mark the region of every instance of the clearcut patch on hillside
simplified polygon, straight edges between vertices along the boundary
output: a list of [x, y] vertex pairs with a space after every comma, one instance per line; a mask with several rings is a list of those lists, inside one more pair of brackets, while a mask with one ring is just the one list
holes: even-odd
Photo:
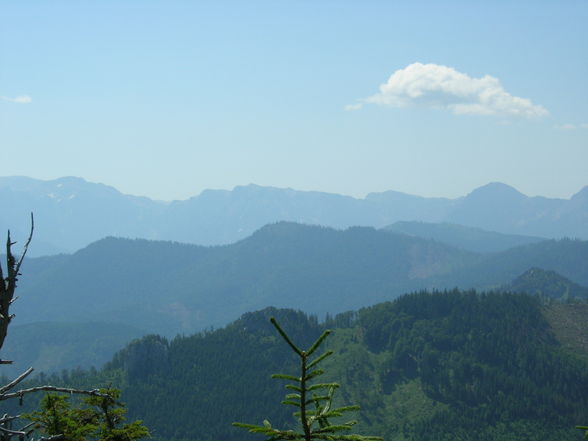
[[544, 308], [544, 314], [550, 325], [557, 339], [564, 348], [579, 355], [588, 360], [588, 303], [571, 303], [567, 304], [561, 303], [557, 303]]

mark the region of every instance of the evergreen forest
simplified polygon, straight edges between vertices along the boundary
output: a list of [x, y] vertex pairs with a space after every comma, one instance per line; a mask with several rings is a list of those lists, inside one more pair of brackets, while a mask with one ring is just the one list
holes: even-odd
[[[568, 331], [582, 327], [581, 318], [566, 330], [553, 320], [570, 310], [584, 307], [585, 303], [545, 305], [539, 297], [517, 294], [452, 290], [439, 292], [418, 292], [367, 308], [331, 316], [321, 321], [316, 317], [296, 310], [270, 308], [246, 314], [226, 327], [171, 339], [153, 335], [134, 341], [121, 351], [100, 371], [68, 371], [36, 379], [80, 387], [99, 385], [120, 388], [131, 419], [141, 418], [156, 441], [232, 441], [261, 439], [231, 426], [235, 420], [261, 424], [266, 417], [276, 426], [295, 428], [291, 407], [279, 405], [284, 393], [284, 385], [269, 378], [275, 372], [293, 372], [297, 362], [268, 319], [274, 315], [289, 335], [303, 347], [309, 345], [326, 329], [333, 330], [324, 347], [336, 353], [324, 361], [326, 381], [338, 381], [341, 385], [338, 404], [355, 403], [362, 407], [353, 417], [360, 421], [355, 431], [382, 437], [387, 440], [442, 441], [448, 440], [509, 441], [579, 440], [584, 435], [574, 427], [588, 418], [588, 372], [585, 333]], [[24, 406], [34, 408], [37, 404], [29, 398]]]

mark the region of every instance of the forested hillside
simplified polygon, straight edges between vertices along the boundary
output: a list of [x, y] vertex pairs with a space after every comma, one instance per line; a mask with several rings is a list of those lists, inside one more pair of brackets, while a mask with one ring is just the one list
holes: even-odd
[[446, 223], [436, 223], [400, 221], [383, 228], [381, 230], [397, 233], [401, 233], [423, 238], [430, 239], [472, 252], [483, 253], [501, 252], [519, 246], [539, 242], [545, 240], [544, 238], [530, 236], [507, 234], [503, 234], [491, 231], [456, 224]]
[[99, 368], [112, 357], [114, 351], [121, 349], [134, 339], [148, 333], [124, 324], [118, 324], [89, 321], [87, 322], [39, 322], [21, 325], [11, 327], [8, 338], [2, 348], [2, 354], [6, 359], [13, 360], [12, 364], [2, 366], [1, 374], [11, 377], [17, 376], [33, 365], [38, 372], [59, 372], [64, 369], [70, 370], [80, 367], [87, 368], [93, 366]]
[[[153, 336], [134, 342], [116, 356], [99, 375], [103, 381], [118, 382], [133, 417], [143, 418], [157, 440], [231, 440], [254, 439], [229, 426], [232, 421], [261, 422], [265, 417], [281, 427], [292, 421], [289, 407], [278, 405], [284, 393], [283, 384], [268, 377], [275, 372], [295, 373], [295, 360], [267, 319], [274, 314], [296, 342], [309, 343], [327, 326], [335, 330], [325, 345], [337, 352], [325, 367], [328, 373], [325, 380], [339, 380], [342, 384], [341, 401], [359, 403], [362, 407], [358, 431], [382, 436], [390, 440], [442, 440], [511, 441], [578, 440], [581, 435], [573, 426], [585, 420], [588, 413], [588, 366], [580, 351], [561, 344], [545, 316], [537, 298], [522, 295], [452, 291], [406, 295], [394, 301], [339, 315], [322, 323], [300, 312], [270, 309], [246, 314], [225, 328], [171, 340]], [[68, 381], [99, 381], [95, 378], [73, 377]]]
[[377, 231], [372, 228], [352, 228], [342, 231], [327, 228], [289, 223], [279, 223], [264, 227], [247, 239], [232, 245], [215, 247], [205, 247], [167, 242], [108, 238], [98, 242], [66, 258], [58, 257], [54, 266], [44, 257], [45, 265], [31, 265], [22, 279], [20, 290], [23, 299], [15, 305], [21, 323], [43, 320], [68, 320], [72, 317], [90, 317], [95, 320], [125, 323], [141, 329], [173, 336], [178, 332], [191, 333], [212, 326], [222, 326], [246, 312], [271, 306], [296, 308], [321, 315], [355, 309], [389, 299], [419, 287], [428, 277], [449, 272], [477, 261], [477, 256], [433, 241]]
[[535, 267], [528, 270], [503, 287], [504, 290], [538, 296], [546, 300], [552, 300], [569, 301], [588, 298], [588, 287], [582, 286], [573, 282], [554, 271], [550, 271]]
[[537, 268], [554, 271], [577, 284], [588, 286], [588, 241], [584, 241], [572, 239], [550, 240], [517, 247], [498, 253], [490, 254], [466, 267], [457, 270], [449, 274], [433, 278], [431, 286], [444, 287], [458, 286], [462, 288], [471, 288], [482, 289], [497, 288], [507, 282], [513, 280], [532, 268]]
[[480, 255], [462, 250], [428, 239], [357, 227], [341, 231], [328, 228], [282, 222], [264, 227], [245, 240], [228, 246], [205, 247], [167, 242], [107, 238], [72, 255], [29, 260], [19, 289], [23, 299], [14, 305], [21, 324], [37, 321], [70, 321], [72, 316], [92, 320], [128, 324], [137, 328], [172, 336], [179, 332], [190, 333], [212, 326], [223, 326], [245, 312], [271, 306], [296, 308], [322, 316], [327, 313], [334, 314], [392, 299], [404, 293], [421, 289], [470, 288], [496, 288], [508, 283], [532, 267], [555, 271], [575, 283], [588, 286], [588, 242], [576, 240], [546, 241], [518, 247], [496, 254]]

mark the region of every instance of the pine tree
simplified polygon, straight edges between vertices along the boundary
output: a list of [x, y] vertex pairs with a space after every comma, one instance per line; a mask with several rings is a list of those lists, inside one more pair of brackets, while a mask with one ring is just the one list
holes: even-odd
[[63, 441], [84, 441], [88, 440], [113, 441], [134, 441], [149, 436], [149, 432], [140, 420], [125, 424], [125, 415], [127, 411], [122, 403], [117, 401], [120, 395], [120, 391], [116, 389], [101, 389], [102, 396], [91, 396], [82, 400], [82, 405], [72, 407], [68, 396], [53, 394], [46, 395], [41, 402], [41, 409], [22, 416], [35, 423], [35, 429], [45, 435], [54, 436], [60, 434]]
[[300, 376], [284, 374], [274, 374], [271, 378], [292, 381], [284, 387], [293, 393], [287, 394], [282, 404], [293, 406], [298, 409], [294, 414], [301, 426], [301, 431], [274, 429], [268, 420], [264, 420], [262, 426], [235, 422], [234, 426], [243, 428], [253, 433], [260, 433], [266, 436], [267, 441], [289, 440], [302, 441], [320, 440], [335, 441], [383, 441], [380, 437], [343, 433], [350, 431], [357, 421], [353, 420], [342, 423], [332, 423], [331, 419], [343, 416], [347, 412], [359, 410], [359, 406], [354, 405], [339, 407], [334, 407], [333, 402], [335, 392], [341, 386], [337, 383], [314, 383], [310, 381], [324, 374], [324, 370], [316, 367], [334, 353], [328, 350], [311, 361], [311, 357], [330, 334], [329, 330], [324, 331], [308, 350], [301, 350], [290, 338], [273, 317], [269, 319], [284, 340], [297, 355], [300, 360]]

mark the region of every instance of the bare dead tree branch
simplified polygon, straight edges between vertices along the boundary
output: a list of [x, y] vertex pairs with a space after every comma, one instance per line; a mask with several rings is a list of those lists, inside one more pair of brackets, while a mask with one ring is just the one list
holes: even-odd
[[19, 430], [24, 431], [25, 431], [30, 428], [34, 426], [36, 423], [34, 422], [32, 422], [26, 425], [22, 428]]
[[[17, 261], [11, 249], [17, 243], [12, 241], [9, 230], [7, 234], [6, 249], [6, 264], [5, 273], [0, 262], [0, 350], [3, 345], [7, 335], [8, 327], [14, 316], [10, 311], [11, 304], [19, 298], [14, 296], [17, 285], [18, 278], [21, 274], [20, 269], [26, 255], [34, 233], [34, 218], [31, 212], [31, 225], [30, 232], [21, 254]], [[42, 391], [47, 392], [58, 392], [70, 394], [77, 394], [110, 398], [110, 395], [101, 392], [97, 389], [87, 390], [47, 385], [37, 386], [9, 392], [31, 374], [35, 370], [31, 367], [10, 382], [0, 387], [0, 401], [17, 398], [22, 400], [24, 395]], [[12, 426], [20, 417], [19, 415], [13, 416], [5, 414], [0, 418], [0, 441], [9, 441], [17, 436], [19, 441], [56, 441], [64, 439], [63, 435], [44, 436], [34, 439], [33, 435], [36, 429], [33, 423], [28, 424], [19, 430], [14, 430]], [[8, 364], [13, 362], [0, 359], [0, 364]]]
[[1, 426], [0, 427], [0, 432], [2, 432], [10, 435], [25, 436], [26, 436], [26, 432], [22, 431], [17, 431], [8, 429]]
[[45, 437], [41, 437], [36, 440], [34, 439], [29, 440], [31, 441], [56, 441], [64, 439], [64, 435], [52, 435], [54, 436]]
[[12, 421], [19, 418], [20, 417], [19, 415], [15, 416], [10, 416], [7, 414], [6, 414], [1, 418], [0, 419], [0, 424], [4, 424], [4, 423]]
[[0, 401], [1, 401], [13, 398], [18, 398], [22, 397], [27, 394], [40, 391], [55, 392], [59, 392], [73, 394], [78, 394], [103, 397], [106, 398], [111, 396], [101, 392], [97, 389], [89, 390], [76, 389], [72, 388], [59, 387], [47, 385], [43, 386], [38, 386], [20, 390], [15, 392], [2, 394], [0, 396]]
[[1, 264], [0, 265], [0, 278], [2, 283], [0, 283], [0, 348], [2, 347], [7, 334], [8, 327], [13, 317], [9, 312], [11, 304], [16, 300], [14, 297], [21, 266], [27, 253], [34, 231], [34, 216], [31, 212], [31, 229], [19, 260], [17, 261], [12, 252], [12, 246], [16, 243], [11, 240], [10, 232], [8, 230], [6, 246], [6, 278], [4, 276]]
[[1, 387], [0, 388], [0, 395], [4, 394], [6, 392], [11, 389], [26, 378], [30, 374], [35, 370], [31, 367], [21, 374], [15, 379], [9, 383]]
[[34, 217], [32, 211], [31, 213], [31, 227], [29, 235], [26, 243], [23, 249], [23, 253], [21, 254], [20, 258], [17, 262], [15, 271], [17, 276], [20, 275], [20, 268], [26, 255], [33, 236], [34, 228]]

